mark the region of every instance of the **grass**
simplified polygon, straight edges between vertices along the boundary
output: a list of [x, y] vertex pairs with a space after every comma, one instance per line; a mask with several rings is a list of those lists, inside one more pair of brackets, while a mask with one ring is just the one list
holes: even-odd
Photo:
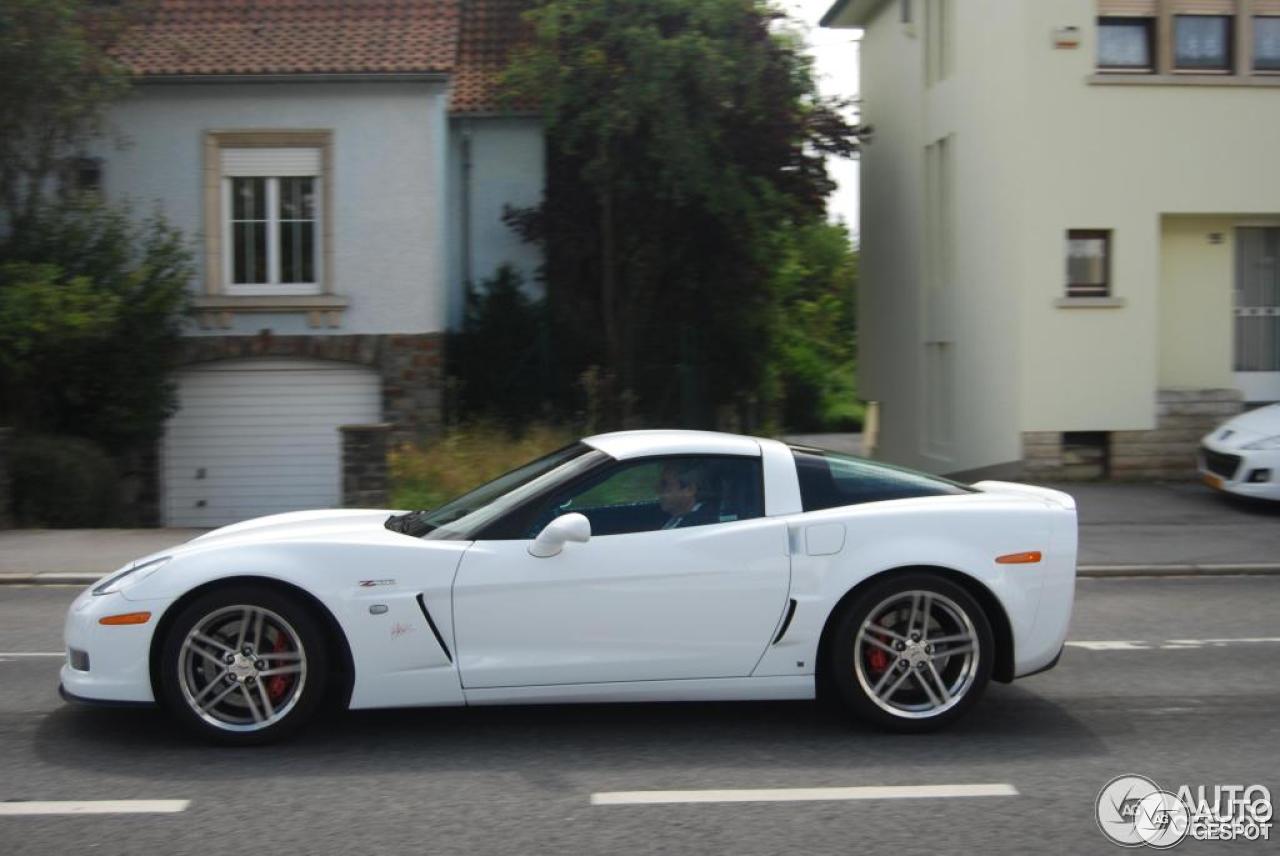
[[398, 509], [424, 509], [438, 507], [451, 499], [551, 451], [573, 442], [578, 438], [567, 428], [545, 424], [533, 424], [516, 436], [497, 425], [479, 422], [450, 429], [439, 437], [423, 445], [405, 445], [393, 450], [388, 459], [391, 484], [391, 506]]

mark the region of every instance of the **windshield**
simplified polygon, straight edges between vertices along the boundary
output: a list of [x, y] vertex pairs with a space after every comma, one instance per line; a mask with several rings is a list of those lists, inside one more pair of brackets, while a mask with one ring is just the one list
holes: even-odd
[[580, 442], [558, 450], [509, 472], [435, 509], [394, 516], [387, 521], [387, 528], [410, 535], [436, 539], [472, 539], [483, 528], [525, 500], [548, 487], [570, 478], [597, 464], [606, 455]]

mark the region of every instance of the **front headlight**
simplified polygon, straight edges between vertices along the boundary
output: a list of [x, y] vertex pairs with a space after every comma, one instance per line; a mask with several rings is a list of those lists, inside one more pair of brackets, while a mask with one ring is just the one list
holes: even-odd
[[148, 577], [173, 557], [165, 556], [140, 564], [129, 566], [95, 586], [92, 590], [92, 594], [96, 596], [109, 594], [119, 591], [128, 585], [133, 585]]
[[1280, 435], [1275, 435], [1246, 445], [1241, 448], [1245, 450], [1267, 450], [1280, 449]]

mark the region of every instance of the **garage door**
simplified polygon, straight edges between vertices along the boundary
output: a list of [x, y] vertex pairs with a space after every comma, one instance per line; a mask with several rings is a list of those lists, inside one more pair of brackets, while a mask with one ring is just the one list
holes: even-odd
[[167, 425], [162, 451], [164, 519], [169, 526], [213, 527], [268, 514], [313, 508], [338, 507], [341, 497], [341, 457], [339, 425], [380, 422], [381, 401], [379, 376], [369, 368], [325, 361], [247, 360], [214, 363], [182, 372], [178, 379], [179, 409]]

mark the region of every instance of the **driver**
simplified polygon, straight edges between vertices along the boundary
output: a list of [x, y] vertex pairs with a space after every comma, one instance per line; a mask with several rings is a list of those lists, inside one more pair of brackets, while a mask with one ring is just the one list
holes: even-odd
[[667, 463], [662, 469], [657, 488], [659, 507], [669, 517], [660, 528], [665, 529], [702, 525], [717, 522], [715, 508], [700, 493], [705, 489], [706, 479], [703, 469], [696, 461]]

